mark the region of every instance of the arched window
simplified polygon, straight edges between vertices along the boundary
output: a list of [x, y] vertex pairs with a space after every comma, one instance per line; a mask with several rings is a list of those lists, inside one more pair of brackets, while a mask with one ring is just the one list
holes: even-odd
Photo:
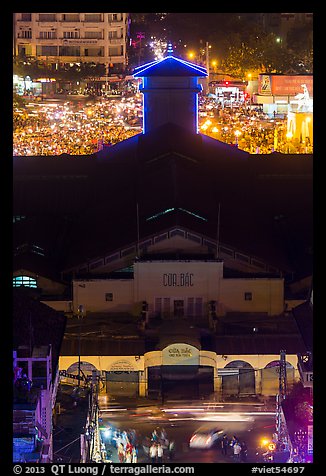
[[20, 287], [25, 286], [23, 287], [37, 288], [37, 284], [36, 279], [28, 276], [17, 276], [13, 277], [13, 287]]

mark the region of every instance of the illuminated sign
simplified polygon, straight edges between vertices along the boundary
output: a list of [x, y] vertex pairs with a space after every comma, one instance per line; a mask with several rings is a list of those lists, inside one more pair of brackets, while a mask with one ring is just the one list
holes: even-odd
[[162, 361], [163, 365], [199, 365], [199, 350], [194, 346], [182, 343], [175, 343], [177, 344], [172, 344], [163, 349], [162, 354]]
[[115, 361], [110, 367], [110, 371], [113, 372], [129, 372], [134, 371], [136, 370], [132, 364], [129, 361], [125, 360], [117, 360], [119, 361]]
[[98, 40], [94, 39], [64, 39], [63, 42], [63, 44], [72, 44], [76, 45], [83, 44], [97, 44], [98, 42]]
[[285, 96], [294, 96], [302, 92], [302, 85], [306, 84], [308, 91], [310, 96], [313, 97], [313, 75], [282, 75], [264, 74], [260, 74], [258, 78], [258, 94], [262, 95]]

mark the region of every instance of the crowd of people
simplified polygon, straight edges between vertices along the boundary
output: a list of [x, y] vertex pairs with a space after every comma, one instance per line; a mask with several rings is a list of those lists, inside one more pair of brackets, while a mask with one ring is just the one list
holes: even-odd
[[233, 458], [234, 462], [238, 463], [243, 462], [243, 463], [247, 462], [248, 453], [248, 449], [245, 441], [240, 441], [234, 434], [230, 440], [227, 435], [223, 435], [223, 437], [221, 440], [221, 452], [224, 456], [228, 456], [231, 451], [231, 455]]
[[[105, 146], [110, 146], [142, 132], [142, 95], [138, 92], [133, 94], [122, 95], [116, 98], [106, 98], [102, 97], [89, 101], [63, 101], [48, 103], [29, 103], [24, 107], [14, 109], [13, 116], [13, 156], [58, 155], [62, 154], [81, 155], [93, 154]], [[312, 153], [312, 145], [308, 137], [303, 144], [295, 140], [286, 139], [287, 119], [285, 115], [281, 117], [276, 116], [270, 117], [262, 111], [261, 107], [254, 107], [245, 103], [240, 103], [232, 107], [224, 107], [213, 98], [201, 95], [199, 99], [199, 131], [216, 139], [239, 148], [252, 154], [264, 154], [273, 152], [292, 153]]]
[[[135, 463], [139, 462], [139, 449], [141, 453], [151, 464], [157, 463], [174, 462], [176, 448], [174, 439], [169, 439], [164, 428], [155, 428], [149, 436], [143, 439], [133, 430], [125, 431], [115, 430], [107, 441], [111, 445], [116, 449], [118, 459], [120, 463]], [[234, 435], [230, 438], [224, 433], [216, 448], [220, 448], [221, 454], [226, 457], [230, 457], [231, 461], [237, 463], [246, 463], [248, 459], [248, 451], [247, 444]]]
[[84, 155], [95, 153], [105, 145], [112, 145], [129, 138], [136, 134], [141, 132], [141, 96], [134, 95], [117, 99], [103, 99], [91, 102], [71, 101], [47, 103], [29, 103], [23, 108], [16, 108], [13, 112], [13, 156], [61, 155], [59, 154]]
[[300, 143], [298, 139], [289, 139], [287, 136], [287, 114], [276, 114], [269, 115], [263, 112], [262, 107], [253, 105], [246, 103], [239, 103], [232, 107], [224, 107], [214, 99], [206, 96], [201, 98], [199, 115], [200, 119], [199, 123], [201, 132], [221, 141], [237, 147], [252, 154], [266, 154], [274, 152], [291, 153], [312, 153], [313, 148], [309, 137], [305, 138], [304, 142]]
[[114, 446], [117, 452], [118, 459], [120, 463], [136, 463], [140, 460], [138, 458], [139, 448], [151, 463], [161, 463], [166, 460], [172, 461], [174, 459], [175, 447], [174, 439], [169, 441], [165, 429], [154, 429], [149, 437], [147, 437], [142, 441], [135, 431], [136, 430], [123, 431], [117, 430], [106, 435], [106, 440], [108, 444]]

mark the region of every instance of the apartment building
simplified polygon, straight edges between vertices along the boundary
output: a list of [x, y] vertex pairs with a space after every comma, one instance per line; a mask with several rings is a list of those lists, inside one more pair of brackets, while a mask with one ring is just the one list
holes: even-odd
[[14, 13], [14, 29], [13, 54], [15, 58], [24, 57], [42, 60], [55, 65], [69, 63], [87, 62], [104, 64], [108, 67], [114, 67], [116, 71], [123, 71], [127, 64], [127, 55], [126, 51], [130, 20], [128, 13]]

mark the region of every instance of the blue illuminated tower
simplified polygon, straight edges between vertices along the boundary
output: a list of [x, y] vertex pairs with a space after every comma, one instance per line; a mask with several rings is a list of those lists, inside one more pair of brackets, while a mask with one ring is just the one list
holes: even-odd
[[140, 90], [143, 95], [143, 133], [146, 133], [164, 124], [169, 122], [177, 124], [193, 132], [198, 133], [198, 93], [202, 90], [202, 86], [198, 82], [198, 77], [206, 77], [207, 73], [205, 68], [178, 58], [172, 55], [172, 49], [170, 45], [167, 54], [163, 59], [151, 62], [135, 68], [135, 73], [132, 75], [136, 78], [142, 78], [142, 83]]

